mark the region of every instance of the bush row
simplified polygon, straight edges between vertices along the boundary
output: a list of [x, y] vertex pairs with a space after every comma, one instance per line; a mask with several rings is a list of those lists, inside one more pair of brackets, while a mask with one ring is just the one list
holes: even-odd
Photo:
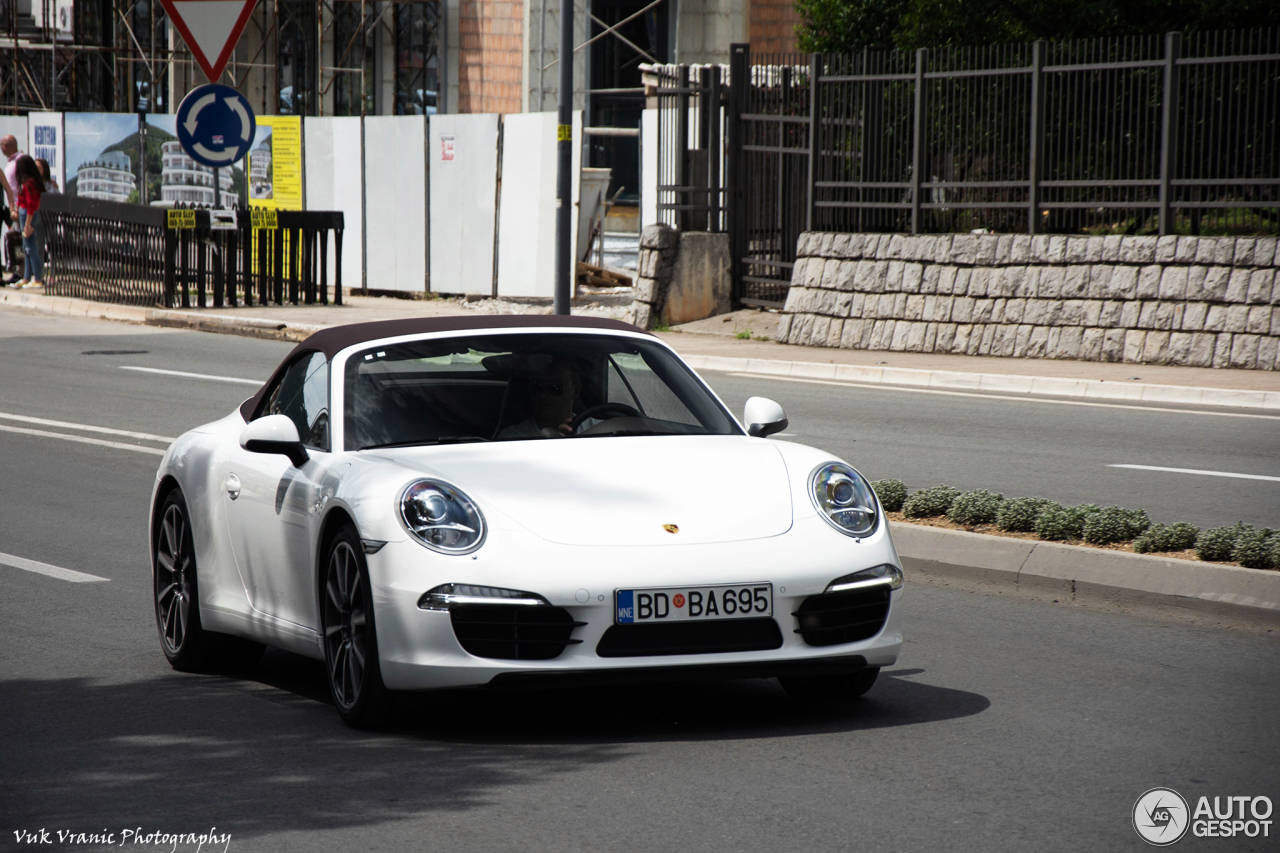
[[945, 516], [966, 527], [992, 523], [1001, 531], [1034, 533], [1041, 539], [1051, 541], [1081, 540], [1097, 546], [1130, 541], [1136, 553], [1174, 552], [1194, 548], [1202, 561], [1235, 561], [1248, 568], [1280, 568], [1280, 531], [1243, 524], [1202, 530], [1191, 523], [1152, 524], [1145, 511], [1088, 504], [1067, 507], [1039, 497], [1007, 498], [983, 489], [962, 492], [946, 484], [910, 492], [901, 480], [885, 479], [871, 483], [886, 512], [901, 512], [909, 519]]

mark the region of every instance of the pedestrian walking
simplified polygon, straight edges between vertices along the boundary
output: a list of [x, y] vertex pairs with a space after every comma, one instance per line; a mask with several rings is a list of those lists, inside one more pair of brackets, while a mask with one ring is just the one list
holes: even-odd
[[0, 137], [0, 157], [5, 158], [3, 188], [5, 205], [0, 224], [0, 233], [4, 234], [0, 242], [0, 251], [5, 269], [13, 275], [7, 280], [0, 280], [1, 284], [14, 284], [18, 277], [18, 271], [16, 265], [16, 243], [21, 239], [20, 234], [14, 226], [17, 216], [17, 203], [16, 162], [21, 154], [15, 137], [11, 134]]
[[25, 271], [23, 279], [16, 284], [20, 287], [43, 287], [43, 256], [44, 232], [40, 208], [44, 187], [44, 181], [34, 160], [25, 154], [17, 159], [15, 175], [19, 187], [18, 198], [19, 220], [23, 242]]

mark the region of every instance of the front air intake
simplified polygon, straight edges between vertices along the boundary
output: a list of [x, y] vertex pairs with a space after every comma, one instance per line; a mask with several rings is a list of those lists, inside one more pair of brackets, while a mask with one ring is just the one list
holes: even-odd
[[478, 657], [515, 660], [550, 660], [561, 654], [568, 645], [582, 642], [570, 637], [574, 629], [587, 624], [575, 621], [567, 611], [559, 607], [492, 604], [457, 604], [449, 608], [454, 633], [463, 650]]
[[797, 619], [800, 627], [796, 630], [809, 646], [827, 646], [866, 640], [879, 633], [887, 620], [890, 603], [890, 587], [886, 584], [869, 588], [809, 596], [793, 614]]
[[668, 624], [614, 625], [607, 630], [595, 650], [600, 657], [626, 657], [703, 654], [767, 650], [782, 647], [782, 635], [775, 620], [767, 617], [742, 619], [707, 621], [703, 622], [681, 621]]

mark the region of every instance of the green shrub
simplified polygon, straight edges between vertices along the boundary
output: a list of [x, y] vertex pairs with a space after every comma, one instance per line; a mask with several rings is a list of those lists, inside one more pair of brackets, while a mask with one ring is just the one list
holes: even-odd
[[1047, 509], [1061, 509], [1059, 505], [1046, 499], [1035, 497], [1019, 497], [1001, 502], [996, 514], [996, 524], [999, 529], [1010, 532], [1034, 532], [1038, 517]]
[[994, 494], [982, 488], [959, 495], [952, 503], [946, 514], [955, 522], [966, 525], [988, 524], [994, 522], [998, 511], [1003, 501], [1003, 494]]
[[939, 516], [946, 514], [952, 503], [960, 494], [959, 490], [947, 485], [940, 485], [935, 487], [920, 490], [909, 496], [903, 504], [902, 511], [907, 518], [919, 518]]
[[1270, 555], [1273, 568], [1280, 568], [1280, 535], [1273, 535], [1270, 539]]
[[1090, 514], [1098, 512], [1100, 508], [1094, 504], [1084, 504], [1077, 506], [1044, 511], [1037, 519], [1035, 531], [1042, 540], [1057, 541], [1082, 538], [1084, 522]]
[[1145, 511], [1133, 510], [1112, 506], [1090, 513], [1083, 521], [1081, 539], [1092, 544], [1102, 545], [1132, 540], [1151, 526]]
[[877, 496], [885, 512], [896, 512], [901, 510], [907, 496], [907, 487], [901, 480], [893, 479], [881, 479], [870, 484]]
[[1200, 559], [1206, 561], [1231, 561], [1237, 539], [1247, 526], [1237, 522], [1235, 526], [1212, 528], [1205, 530], [1198, 536], [1195, 548]]
[[1200, 532], [1198, 527], [1188, 523], [1180, 522], [1172, 525], [1154, 524], [1134, 540], [1133, 547], [1135, 552], [1144, 553], [1179, 551], [1194, 547]]
[[1275, 538], [1271, 529], [1263, 528], [1258, 529], [1251, 528], [1241, 531], [1236, 540], [1232, 555], [1233, 559], [1245, 567], [1263, 569], [1271, 568], [1275, 565], [1273, 561], [1271, 540]]

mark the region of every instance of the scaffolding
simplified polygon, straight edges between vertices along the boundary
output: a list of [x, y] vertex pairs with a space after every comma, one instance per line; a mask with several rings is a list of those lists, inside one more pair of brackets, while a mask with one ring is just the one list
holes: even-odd
[[[435, 112], [442, 73], [443, 22], [439, 0], [260, 0], [219, 82], [241, 90], [260, 114], [321, 116], [429, 114]], [[151, 96], [147, 106], [150, 112], [172, 112], [188, 90], [207, 81], [179, 36], [175, 33], [157, 0], [0, 0], [0, 113], [13, 115], [37, 111], [135, 112], [146, 83]]]

